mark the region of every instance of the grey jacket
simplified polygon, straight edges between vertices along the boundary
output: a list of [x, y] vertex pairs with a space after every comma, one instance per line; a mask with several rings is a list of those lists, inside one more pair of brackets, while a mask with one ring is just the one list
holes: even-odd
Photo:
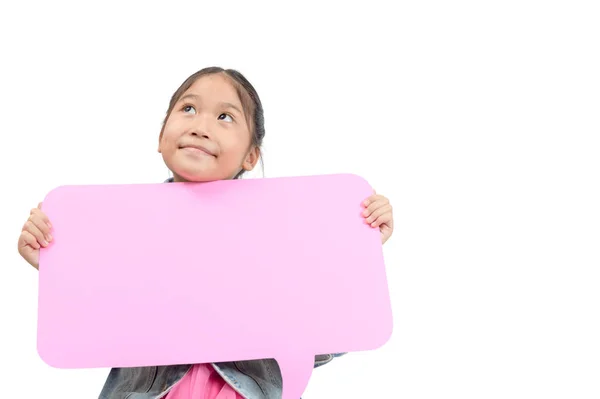
[[[111, 370], [100, 395], [98, 399], [155, 399], [164, 398], [170, 390], [186, 373], [193, 366], [189, 365], [180, 365], [178, 366], [142, 367], [134, 368], [115, 368]], [[264, 360], [242, 361], [210, 364], [241, 396], [247, 399], [282, 399], [282, 378], [278, 364], [273, 358]], [[327, 363], [344, 353], [328, 355], [319, 355], [315, 357], [315, 368]]]

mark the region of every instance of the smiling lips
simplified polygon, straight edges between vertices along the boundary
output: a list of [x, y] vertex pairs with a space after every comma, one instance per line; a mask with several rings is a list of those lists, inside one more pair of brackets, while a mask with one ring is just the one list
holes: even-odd
[[185, 145], [180, 148], [183, 149], [183, 150], [192, 154], [215, 156], [213, 152], [209, 150], [205, 147], [198, 145]]

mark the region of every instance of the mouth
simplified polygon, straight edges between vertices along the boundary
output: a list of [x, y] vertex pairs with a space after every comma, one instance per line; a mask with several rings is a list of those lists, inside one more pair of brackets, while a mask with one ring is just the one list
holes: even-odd
[[198, 145], [185, 145], [180, 147], [180, 149], [193, 154], [200, 154], [204, 155], [215, 156], [215, 154], [211, 151], [205, 147]]

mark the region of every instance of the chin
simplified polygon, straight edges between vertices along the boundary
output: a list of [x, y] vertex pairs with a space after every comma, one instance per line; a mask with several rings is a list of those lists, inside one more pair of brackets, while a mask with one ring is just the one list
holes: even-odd
[[173, 173], [188, 182], [207, 182], [221, 180], [226, 179], [213, 171], [200, 171], [180, 170], [182, 171], [175, 170]]

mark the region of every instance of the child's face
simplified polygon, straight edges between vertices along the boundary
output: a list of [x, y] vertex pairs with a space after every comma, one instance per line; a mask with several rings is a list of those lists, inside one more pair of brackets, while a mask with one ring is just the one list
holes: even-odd
[[240, 99], [228, 78], [219, 74], [202, 76], [184, 93], [174, 107], [159, 138], [159, 150], [168, 168], [173, 172], [175, 181], [207, 181], [231, 179], [243, 169], [250, 170], [254, 167], [258, 159], [258, 149], [251, 145], [251, 135]]

